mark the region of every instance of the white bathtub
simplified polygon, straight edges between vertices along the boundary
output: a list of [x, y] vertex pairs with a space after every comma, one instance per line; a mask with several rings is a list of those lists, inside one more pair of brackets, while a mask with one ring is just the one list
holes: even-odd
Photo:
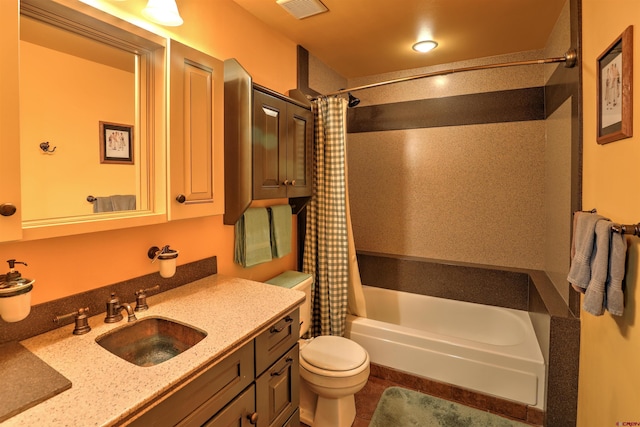
[[361, 344], [369, 353], [371, 362], [405, 372], [522, 403], [544, 410], [545, 392], [545, 364], [528, 313], [523, 311], [457, 301], [373, 287], [364, 286], [368, 319], [348, 315], [345, 336]]

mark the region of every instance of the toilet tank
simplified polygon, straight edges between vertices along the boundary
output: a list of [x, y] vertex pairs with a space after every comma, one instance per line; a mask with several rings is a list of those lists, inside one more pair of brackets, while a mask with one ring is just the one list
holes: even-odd
[[305, 292], [305, 300], [300, 307], [300, 319], [301, 323], [300, 334], [301, 338], [309, 329], [311, 320], [311, 290], [313, 282], [313, 277], [309, 274], [291, 270], [285, 272], [266, 281], [265, 283], [273, 285], [301, 291]]

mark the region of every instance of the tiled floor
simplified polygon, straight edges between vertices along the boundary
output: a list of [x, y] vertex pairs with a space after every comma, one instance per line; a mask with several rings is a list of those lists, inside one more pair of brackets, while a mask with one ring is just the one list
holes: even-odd
[[376, 408], [380, 398], [385, 389], [391, 386], [398, 385], [387, 380], [372, 376], [371, 376], [363, 389], [355, 395], [356, 403], [356, 418], [353, 424], [353, 427], [367, 427]]
[[544, 415], [541, 411], [516, 403], [490, 397], [455, 387], [450, 385], [412, 376], [392, 369], [372, 364], [370, 377], [364, 388], [355, 395], [356, 409], [356, 419], [351, 427], [368, 427], [369, 423], [381, 396], [385, 389], [392, 386], [399, 386], [419, 391], [441, 398], [450, 400], [473, 407], [484, 410], [521, 422], [534, 426], [539, 426], [543, 424]]

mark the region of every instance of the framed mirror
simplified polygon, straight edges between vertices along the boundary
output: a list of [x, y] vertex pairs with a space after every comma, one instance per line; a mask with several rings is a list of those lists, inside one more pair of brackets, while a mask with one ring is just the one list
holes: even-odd
[[164, 176], [164, 70], [166, 41], [162, 38], [96, 9], [83, 5], [68, 6], [66, 0], [27, 0], [20, 3], [20, 157], [23, 236], [28, 239], [149, 224], [166, 220]]

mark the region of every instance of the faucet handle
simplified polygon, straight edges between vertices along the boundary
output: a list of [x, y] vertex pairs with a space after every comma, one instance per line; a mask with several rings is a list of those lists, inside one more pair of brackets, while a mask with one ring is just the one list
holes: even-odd
[[147, 296], [146, 293], [149, 292], [154, 291], [159, 289], [159, 284], [147, 289], [142, 289], [135, 292], [136, 298], [136, 304], [135, 311], [143, 311], [149, 309], [148, 305], [146, 301]]
[[89, 307], [81, 308], [77, 311], [72, 312], [64, 315], [54, 317], [54, 322], [56, 323], [74, 316], [75, 318], [75, 327], [73, 331], [73, 335], [81, 335], [89, 332], [91, 329], [88, 323], [88, 317], [86, 313], [89, 312]]

